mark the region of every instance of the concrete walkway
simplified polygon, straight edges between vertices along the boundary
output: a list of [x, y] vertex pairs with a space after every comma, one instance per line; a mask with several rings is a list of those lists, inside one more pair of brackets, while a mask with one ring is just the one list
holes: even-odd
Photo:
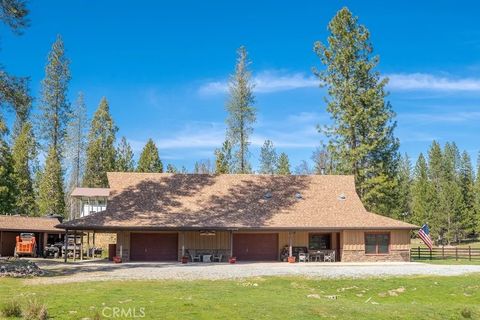
[[277, 262], [238, 263], [233, 265], [223, 263], [190, 263], [183, 265], [179, 263], [129, 263], [115, 264], [103, 261], [81, 262], [67, 264], [40, 259], [35, 261], [43, 270], [47, 271], [47, 276], [26, 280], [30, 283], [60, 283], [90, 281], [123, 280], [141, 280], [162, 279], [185, 280], [208, 279], [212, 280], [223, 279], [237, 279], [249, 277], [268, 276], [304, 276], [318, 278], [353, 278], [399, 276], [426, 275], [445, 276], [460, 275], [480, 272], [480, 265], [436, 265], [412, 262], [404, 263], [300, 263], [292, 264]]

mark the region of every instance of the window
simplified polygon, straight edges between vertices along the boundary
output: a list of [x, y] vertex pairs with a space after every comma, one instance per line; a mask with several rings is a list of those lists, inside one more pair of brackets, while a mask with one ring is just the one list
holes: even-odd
[[366, 234], [365, 237], [365, 253], [368, 254], [388, 254], [389, 252], [389, 241], [390, 235], [388, 234], [383, 234], [377, 233], [379, 234]]
[[309, 237], [309, 250], [321, 250], [330, 249], [330, 243], [331, 239], [329, 234], [310, 234]]

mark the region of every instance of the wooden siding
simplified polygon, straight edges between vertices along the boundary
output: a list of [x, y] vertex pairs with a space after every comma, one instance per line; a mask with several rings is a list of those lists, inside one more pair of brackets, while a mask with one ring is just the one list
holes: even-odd
[[125, 232], [121, 231], [123, 232], [118, 232], [116, 236], [117, 240], [116, 245], [116, 255], [120, 257], [120, 251], [122, 251], [122, 260], [125, 261], [129, 261], [130, 259], [130, 232]]
[[[215, 235], [208, 236], [206, 235], [202, 235], [197, 231], [187, 231], [183, 232], [184, 236], [184, 241], [185, 249], [230, 249], [230, 232], [226, 231], [219, 231], [215, 232]], [[180, 235], [179, 240], [179, 249], [181, 249], [182, 243], [182, 235]]]

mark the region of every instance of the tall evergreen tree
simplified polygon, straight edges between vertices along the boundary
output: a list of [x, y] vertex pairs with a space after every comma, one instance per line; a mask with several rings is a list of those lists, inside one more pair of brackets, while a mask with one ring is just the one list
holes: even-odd
[[270, 140], [266, 140], [260, 151], [260, 173], [263, 174], [274, 174], [276, 171], [278, 164], [278, 158], [272, 141]]
[[463, 210], [462, 215], [464, 222], [462, 227], [464, 228], [466, 234], [474, 233], [476, 229], [479, 222], [476, 217], [475, 210], [475, 176], [470, 156], [468, 152], [464, 151], [461, 156], [460, 165], [459, 179], [463, 202], [462, 206]]
[[83, 181], [83, 185], [89, 187], [108, 187], [107, 171], [115, 171], [115, 146], [116, 134], [118, 130], [110, 113], [109, 105], [107, 99], [103, 97], [96, 112], [95, 113], [91, 122], [90, 130], [88, 136], [87, 156], [85, 173]]
[[455, 143], [446, 143], [444, 149], [442, 190], [440, 201], [441, 213], [446, 221], [447, 232], [446, 235], [446, 239], [448, 243], [453, 241], [457, 242], [464, 234], [465, 220], [462, 214], [464, 213], [462, 194], [459, 175], [460, 167], [460, 153]]
[[42, 95], [40, 105], [40, 127], [41, 137], [44, 141], [47, 148], [53, 147], [59, 155], [63, 150], [63, 144], [66, 134], [66, 130], [71, 112], [71, 108], [67, 97], [68, 85], [71, 78], [69, 67], [69, 61], [65, 54], [63, 39], [58, 35], [48, 56], [48, 61], [45, 72], [45, 77], [42, 83]]
[[477, 166], [475, 183], [474, 187], [475, 201], [475, 221], [477, 222], [475, 226], [475, 233], [477, 233], [480, 227], [480, 153], [479, 151], [477, 158]]
[[283, 175], [289, 175], [291, 174], [290, 167], [289, 159], [287, 154], [283, 152], [279, 155], [276, 172], [276, 174]]
[[250, 61], [248, 59], [246, 47], [241, 46], [237, 52], [238, 56], [234, 74], [231, 77], [229, 84], [229, 98], [226, 107], [228, 113], [227, 124], [227, 136], [232, 145], [235, 150], [235, 173], [249, 173], [251, 169], [248, 159], [249, 154], [248, 150], [249, 142], [249, 137], [253, 131], [253, 124], [256, 120], [256, 110], [254, 107], [255, 98], [253, 92], [253, 85], [251, 81], [251, 73], [249, 70]]
[[4, 138], [7, 132], [7, 128], [5, 123], [2, 117], [0, 115], [0, 214], [11, 214], [14, 207], [17, 194], [17, 190], [15, 181], [14, 176], [14, 165], [10, 149]]
[[80, 188], [85, 168], [85, 163], [86, 159], [85, 154], [87, 143], [87, 136], [88, 124], [87, 111], [84, 99], [84, 95], [80, 92], [76, 101], [68, 127], [67, 132], [67, 142], [69, 147], [66, 153], [69, 167], [70, 175], [68, 186], [70, 191], [79, 186]]
[[45, 164], [45, 168], [42, 175], [39, 187], [39, 194], [38, 203], [40, 215], [51, 214], [57, 214], [65, 216], [65, 212], [64, 189], [62, 175], [63, 177], [60, 158], [54, 146], [52, 145], [48, 153]]
[[142, 151], [138, 162], [137, 171], [140, 172], [159, 172], [159, 173], [163, 172], [163, 165], [160, 159], [158, 150], [155, 144], [152, 139], [149, 139], [146, 144]]
[[[410, 219], [411, 222], [421, 226], [426, 223], [433, 227], [433, 210], [435, 206], [433, 202], [435, 193], [434, 187], [429, 178], [429, 170], [427, 161], [422, 153], [419, 156], [414, 169], [412, 187], [411, 194], [412, 192], [412, 213]], [[437, 228], [435, 227], [430, 230], [435, 237], [438, 235]]]
[[396, 178], [397, 182], [397, 190], [396, 194], [397, 198], [397, 205], [395, 209], [392, 213], [392, 217], [399, 218], [403, 217], [405, 219], [412, 214], [412, 201], [411, 188], [412, 182], [411, 163], [409, 158], [407, 154], [400, 157], [399, 163], [399, 167]]
[[135, 171], [134, 153], [130, 145], [125, 137], [122, 137], [116, 151], [116, 171], [123, 172], [131, 172]]
[[379, 61], [378, 56], [372, 56], [373, 47], [370, 41], [370, 33], [347, 8], [342, 8], [330, 22], [328, 26], [330, 33], [327, 46], [317, 41], [313, 47], [326, 69], [314, 72], [326, 86], [328, 91], [327, 111], [330, 113], [333, 123], [325, 132], [330, 139], [329, 151], [338, 164], [339, 173], [354, 174], [358, 193], [368, 209], [383, 214], [388, 214], [392, 211], [394, 195], [399, 143], [393, 134], [396, 124], [393, 119], [395, 115], [389, 103], [385, 101], [386, 95], [385, 86], [388, 80], [381, 77], [375, 69]]
[[232, 148], [231, 143], [227, 140], [225, 140], [223, 144], [221, 149], [216, 149], [215, 152], [215, 173], [218, 174], [226, 174], [231, 172], [232, 170]]
[[12, 149], [12, 154], [14, 178], [17, 188], [17, 192], [14, 210], [11, 213], [27, 215], [37, 215], [37, 209], [32, 175], [33, 163], [36, 156], [36, 146], [31, 123], [27, 121], [23, 121], [22, 123], [16, 125], [18, 132], [16, 133]]

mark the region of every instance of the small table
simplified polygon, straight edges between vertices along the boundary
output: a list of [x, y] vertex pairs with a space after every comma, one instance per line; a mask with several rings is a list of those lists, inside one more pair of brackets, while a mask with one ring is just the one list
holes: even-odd
[[211, 262], [211, 259], [212, 255], [208, 254], [207, 255], [203, 255], [202, 257], [202, 261], [205, 262]]

